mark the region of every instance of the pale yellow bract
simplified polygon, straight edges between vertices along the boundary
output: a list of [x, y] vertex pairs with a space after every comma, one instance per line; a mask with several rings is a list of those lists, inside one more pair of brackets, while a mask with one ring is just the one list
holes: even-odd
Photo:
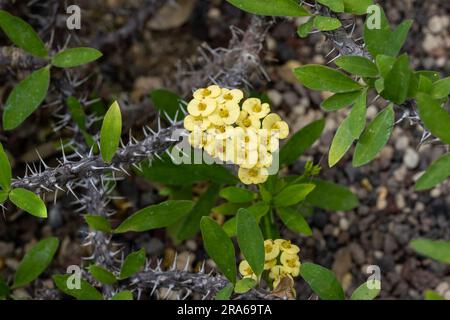
[[196, 148], [202, 148], [211, 156], [226, 162], [239, 166], [238, 176], [243, 184], [260, 184], [265, 182], [269, 176], [267, 168], [271, 167], [273, 163], [272, 153], [279, 151], [279, 140], [287, 137], [289, 133], [289, 128], [286, 122], [282, 121], [281, 117], [275, 113], [270, 113], [270, 105], [257, 98], [247, 98], [240, 104], [244, 97], [244, 93], [238, 89], [222, 88], [216, 85], [212, 85], [205, 88], [200, 88], [193, 93], [193, 98], [188, 104], [187, 109], [189, 113], [184, 120], [184, 126], [190, 133], [188, 140], [191, 145]]

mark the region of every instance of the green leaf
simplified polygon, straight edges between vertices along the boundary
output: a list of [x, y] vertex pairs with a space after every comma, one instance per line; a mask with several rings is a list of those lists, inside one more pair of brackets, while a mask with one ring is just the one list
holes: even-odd
[[96, 215], [92, 215], [86, 214], [88, 215], [84, 215], [84, 217], [87, 223], [91, 229], [107, 233], [111, 233], [113, 231], [109, 222], [105, 217]]
[[13, 288], [17, 288], [25, 285], [31, 282], [37, 278], [48, 266], [51, 262], [58, 248], [59, 244], [59, 240], [54, 237], [50, 237], [40, 241], [36, 244], [26, 253], [24, 257], [21, 261], [17, 269], [14, 280]]
[[9, 191], [4, 190], [0, 190], [0, 204], [2, 204], [7, 200], [9, 195]]
[[145, 265], [146, 260], [146, 256], [144, 248], [142, 248], [139, 250], [131, 253], [126, 257], [124, 262], [121, 268], [120, 275], [119, 279], [125, 279], [135, 274], [140, 271], [143, 266]]
[[409, 89], [410, 79], [412, 75], [412, 71], [409, 65], [409, 57], [405, 54], [400, 56], [394, 64], [391, 70], [384, 80], [384, 90], [381, 95], [386, 99], [397, 104], [402, 104], [407, 98]]
[[450, 77], [446, 77], [448, 78], [445, 78], [435, 82], [432, 89], [431, 94], [431, 95], [434, 99], [438, 99], [447, 98], [450, 93]]
[[66, 104], [68, 108], [68, 110], [72, 118], [79, 128], [83, 130], [86, 130], [86, 115], [80, 102], [75, 97], [71, 96], [66, 99]]
[[28, 23], [21, 19], [10, 14], [4, 10], [0, 10], [0, 27], [3, 31], [13, 43], [30, 54], [43, 58], [47, 57], [48, 53], [43, 42], [38, 35], [34, 30]]
[[229, 283], [219, 291], [217, 293], [215, 297], [215, 300], [229, 300], [232, 294], [234, 289], [234, 285], [231, 283]]
[[236, 278], [237, 274], [236, 267], [236, 260], [234, 247], [232, 242], [223, 229], [210, 217], [203, 217], [201, 220], [200, 225], [204, 246], [207, 253], [214, 261], [220, 270], [231, 283], [236, 283]]
[[323, 180], [316, 179], [311, 182], [316, 186], [312, 192], [306, 197], [306, 201], [314, 206], [325, 210], [334, 211], [348, 211], [353, 209], [357, 207], [359, 203], [357, 196], [348, 189], [346, 187]]
[[327, 111], [334, 111], [352, 105], [355, 101], [360, 95], [362, 91], [353, 91], [355, 92], [342, 93], [338, 93], [333, 95], [322, 102], [321, 107], [325, 109]]
[[424, 293], [424, 299], [427, 300], [445, 300], [445, 298], [441, 296], [441, 295], [434, 291], [427, 289]]
[[344, 293], [342, 288], [340, 284], [333, 273], [333, 272], [319, 265], [311, 263], [303, 263], [300, 269], [300, 274], [304, 280], [308, 283], [312, 290], [323, 300], [344, 300]]
[[410, 247], [418, 253], [435, 260], [448, 264], [450, 264], [450, 242], [438, 240], [433, 240], [421, 238], [419, 239], [415, 239], [410, 242]]
[[83, 279], [81, 279], [80, 284], [80, 289], [74, 288], [72, 289], [68, 288], [68, 282], [70, 275], [63, 275], [59, 274], [53, 276], [53, 280], [58, 289], [68, 295], [74, 297], [79, 300], [103, 300], [103, 297], [101, 293], [86, 281]]
[[232, 203], [242, 203], [249, 202], [255, 199], [256, 194], [253, 192], [249, 190], [241, 188], [235, 187], [228, 187], [221, 190], [220, 191], [219, 196], [227, 200]]
[[429, 95], [421, 93], [417, 94], [417, 103], [421, 120], [422, 120], [426, 127], [433, 135], [437, 137], [445, 143], [450, 144], [450, 116], [446, 110], [436, 101], [432, 99]]
[[325, 126], [325, 120], [321, 119], [313, 122], [296, 132], [280, 150], [280, 165], [289, 165], [293, 163], [310, 147], [314, 144], [314, 143], [321, 135]]
[[328, 7], [329, 8], [333, 11], [339, 13], [344, 12], [344, 1], [342, 0], [317, 0], [317, 2]]
[[356, 147], [353, 159], [353, 166], [358, 167], [368, 163], [375, 158], [388, 141], [391, 134], [394, 123], [394, 116], [393, 105], [391, 104], [377, 115], [375, 119], [370, 123], [362, 135]]
[[241, 252], [251, 267], [255, 274], [259, 277], [264, 270], [265, 253], [264, 250], [264, 239], [261, 230], [258, 225], [258, 223], [254, 216], [246, 209], [242, 208], [237, 212], [237, 239]]
[[131, 291], [125, 290], [127, 291], [122, 291], [115, 294], [111, 299], [112, 300], [133, 300], [133, 295]]
[[52, 59], [52, 65], [62, 68], [69, 68], [78, 66], [89, 63], [98, 59], [102, 56], [101, 52], [93, 48], [84, 47], [75, 48], [67, 49], [63, 51], [57, 53]]
[[[260, 219], [269, 212], [270, 208], [268, 204], [263, 202], [259, 202], [245, 209], [256, 219], [256, 220], [259, 224]], [[224, 231], [228, 234], [229, 237], [232, 237], [236, 235], [237, 231], [237, 221], [236, 217], [233, 217], [225, 222], [223, 226]]]
[[159, 112], [163, 114], [166, 119], [170, 121], [174, 120], [176, 121], [175, 117], [178, 111], [177, 119], [179, 116], [181, 120], [182, 113], [180, 107], [183, 102], [182, 98], [176, 94], [168, 90], [162, 89], [153, 90], [150, 94], [150, 97], [152, 101], [154, 106]]
[[320, 16], [316, 16], [314, 19], [314, 27], [321, 31], [328, 31], [335, 30], [341, 27], [342, 25], [339, 19], [331, 17]]
[[364, 130], [366, 123], [366, 115], [367, 93], [367, 89], [365, 89], [357, 99], [348, 117], [348, 120], [350, 124], [349, 128], [350, 133], [354, 139], [359, 139], [361, 135]]
[[273, 202], [274, 206], [279, 207], [288, 207], [296, 204], [304, 200], [307, 195], [314, 190], [315, 186], [314, 184], [295, 184], [285, 188], [274, 197]]
[[115, 276], [110, 272], [104, 268], [100, 266], [94, 265], [90, 265], [89, 267], [89, 271], [94, 278], [102, 284], [111, 285], [117, 282], [117, 280]]
[[373, 62], [368, 59], [364, 57], [358, 56], [343, 56], [335, 60], [335, 64], [344, 70], [352, 74], [357, 75], [364, 77], [378, 77], [378, 71], [377, 67]]
[[306, 38], [313, 29], [314, 27], [314, 18], [312, 17], [306, 22], [298, 26], [297, 33], [301, 38]]
[[10, 163], [7, 155], [3, 148], [2, 144], [0, 142], [0, 187], [5, 190], [9, 190], [10, 188], [12, 176], [12, 171]]
[[141, 232], [159, 228], [164, 228], [174, 223], [189, 212], [193, 207], [194, 203], [192, 201], [182, 200], [169, 200], [156, 205], [152, 205], [137, 212], [130, 216], [115, 229], [114, 233], [122, 233], [130, 231]]
[[361, 85], [342, 73], [331, 68], [320, 65], [305, 65], [294, 70], [294, 72], [299, 81], [306, 87], [310, 89], [322, 91], [328, 91], [336, 93], [340, 93], [356, 91], [361, 89]]
[[244, 11], [255, 14], [259, 15], [272, 16], [287, 16], [292, 17], [303, 16], [307, 16], [309, 15], [308, 11], [298, 4], [298, 2], [294, 0], [268, 0], [264, 1], [258, 0], [228, 0], [226, 1]]
[[100, 139], [101, 153], [102, 157], [105, 162], [110, 162], [114, 156], [116, 152], [119, 145], [122, 129], [122, 118], [120, 109], [119, 105], [116, 100], [110, 107], [105, 116], [103, 122], [101, 130]]
[[389, 38], [389, 45], [385, 47], [387, 48], [385, 50], [385, 54], [391, 56], [397, 56], [401, 50], [407, 38], [410, 29], [414, 21], [410, 20], [405, 20], [392, 32]]
[[21, 209], [29, 213], [34, 216], [42, 218], [47, 218], [47, 210], [44, 202], [37, 195], [30, 191], [25, 189], [20, 188], [16, 188], [11, 191], [9, 195], [9, 198], [11, 202]]
[[428, 78], [424, 76], [420, 75], [419, 74], [418, 87], [418, 91], [423, 93], [430, 94], [432, 94], [431, 93], [433, 89], [433, 82]]
[[379, 54], [376, 58], [376, 64], [380, 73], [380, 75], [384, 78], [386, 78], [397, 60], [396, 58], [390, 56]]
[[253, 279], [249, 278], [243, 278], [236, 282], [236, 284], [234, 288], [235, 293], [241, 294], [245, 293], [249, 291], [256, 286], [257, 282]]
[[[350, 300], [372, 300], [376, 298], [379, 295], [380, 291], [381, 284], [379, 280], [369, 280], [358, 287], [352, 294], [350, 298]], [[369, 282], [370, 284], [370, 289], [369, 286]]]
[[240, 208], [244, 207], [248, 207], [249, 203], [241, 204], [243, 203], [235, 203], [225, 202], [227, 203], [223, 203], [218, 206], [212, 208], [211, 211], [214, 213], [222, 215], [235, 215]]
[[6, 282], [2, 276], [0, 276], [0, 301], [2, 298], [6, 298], [8, 297], [10, 293], [10, 289]]
[[426, 70], [420, 70], [415, 72], [415, 74], [419, 76], [420, 75], [425, 77], [429, 79], [433, 83], [438, 82], [436, 81], [440, 80], [440, 75], [438, 72]]
[[434, 187], [442, 182], [450, 176], [450, 153], [441, 157], [431, 164], [425, 172], [419, 179], [416, 184], [415, 189], [417, 191], [419, 191], [433, 188]]
[[343, 120], [338, 129], [332, 141], [329, 152], [328, 157], [328, 163], [330, 168], [337, 164], [347, 152], [350, 148], [355, 140], [354, 136], [352, 132], [352, 124], [348, 116], [347, 118]]
[[363, 15], [367, 13], [367, 8], [372, 5], [373, 5], [373, 0], [344, 0], [345, 12], [359, 15]]
[[292, 208], [288, 207], [286, 208], [277, 208], [278, 215], [286, 227], [291, 230], [295, 232], [301, 233], [307, 236], [312, 236], [312, 231], [306, 220], [301, 213], [297, 212], [298, 211]]
[[17, 85], [14, 88], [8, 97], [5, 106], [3, 114], [3, 126], [5, 130], [11, 130], [17, 127], [27, 118], [32, 114], [45, 99], [48, 89], [50, 81], [50, 71], [49, 67], [45, 67], [33, 72], [29, 75]]
[[[378, 55], [385, 54], [390, 44], [391, 28], [385, 14], [384, 10], [378, 5], [377, 5], [380, 11], [381, 17], [377, 17], [376, 11], [373, 11], [372, 14], [368, 15], [365, 22], [364, 35], [364, 42], [368, 50], [373, 57], [377, 57]], [[378, 20], [380, 18], [380, 28], [374, 27], [374, 21]]]
[[200, 221], [202, 217], [210, 214], [213, 207], [218, 197], [220, 186], [216, 184], [212, 184], [201, 196], [190, 212], [178, 222], [181, 228], [176, 236], [177, 239], [181, 241], [188, 239], [196, 235], [199, 230], [200, 226]]

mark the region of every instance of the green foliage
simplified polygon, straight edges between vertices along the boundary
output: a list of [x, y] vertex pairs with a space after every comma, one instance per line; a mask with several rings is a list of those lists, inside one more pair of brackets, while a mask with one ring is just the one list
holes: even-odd
[[79, 300], [103, 300], [102, 294], [85, 280], [81, 278], [80, 288], [69, 288], [67, 284], [69, 279], [72, 275], [59, 275], [53, 275], [53, 280], [58, 289], [66, 294], [71, 296]]
[[326, 6], [332, 10], [332, 11], [337, 12], [339, 13], [344, 12], [345, 7], [344, 4], [344, 0], [317, 0], [318, 3]]
[[426, 171], [419, 179], [416, 183], [415, 189], [418, 191], [423, 190], [430, 189], [442, 182], [450, 176], [450, 154], [446, 154], [441, 157], [431, 164], [429, 168]]
[[192, 201], [182, 200], [169, 200], [159, 204], [150, 206], [138, 211], [129, 217], [118, 226], [114, 231], [116, 233], [122, 233], [131, 231], [140, 232], [166, 227], [174, 223], [189, 212], [192, 208], [194, 204]]
[[432, 98], [437, 99], [447, 98], [450, 93], [450, 77], [449, 77], [439, 80], [434, 83], [432, 88], [431, 93]]
[[3, 190], [8, 191], [10, 188], [12, 176], [12, 172], [10, 163], [7, 155], [3, 148], [2, 144], [0, 142], [0, 186]]
[[251, 267], [255, 274], [259, 277], [264, 270], [265, 253], [264, 250], [264, 239], [261, 230], [258, 225], [258, 223], [254, 216], [247, 210], [242, 208], [238, 211], [237, 218], [237, 239], [239, 246], [241, 252]]
[[338, 110], [344, 108], [353, 104], [357, 98], [361, 96], [361, 91], [354, 91], [352, 92], [342, 93], [338, 93], [333, 95], [322, 102], [321, 107], [325, 109], [327, 111], [333, 111]]
[[420, 238], [415, 240], [411, 241], [410, 246], [417, 252], [425, 256], [450, 265], [450, 242], [443, 241], [437, 240], [432, 240]]
[[445, 143], [450, 144], [450, 116], [447, 111], [443, 108], [440, 103], [433, 99], [428, 95], [423, 93], [419, 93], [417, 97], [417, 103], [421, 120], [424, 122], [426, 128], [434, 135], [440, 139]]
[[299, 16], [307, 16], [309, 15], [308, 11], [298, 4], [298, 2], [294, 0], [267, 0], [263, 1], [259, 0], [226, 0], [231, 4], [235, 6], [244, 11], [249, 12], [255, 14], [269, 16], [290, 16], [294, 17]]
[[424, 299], [427, 300], [446, 300], [446, 299], [436, 292], [431, 290], [425, 290], [424, 295]]
[[50, 69], [48, 66], [35, 71], [29, 75], [16, 86], [14, 88], [8, 97], [5, 106], [3, 114], [3, 128], [6, 130], [11, 130], [17, 127], [36, 110], [46, 97], [50, 81]]
[[153, 103], [154, 107], [166, 117], [166, 113], [169, 118], [168, 120], [174, 120], [177, 113], [181, 114], [180, 106], [183, 102], [183, 99], [176, 94], [168, 90], [162, 89], [157, 89], [159, 90], [154, 90], [150, 93], [150, 97]]
[[19, 18], [14, 16], [3, 10], [0, 10], [0, 27], [3, 31], [13, 43], [25, 51], [29, 53], [38, 57], [44, 58], [48, 56], [48, 53], [43, 42], [38, 35], [28, 23]]
[[145, 264], [146, 260], [146, 256], [144, 248], [141, 248], [141, 249], [132, 253], [131, 253], [126, 257], [124, 262], [120, 271], [120, 279], [125, 279], [131, 276], [140, 271]]
[[378, 77], [378, 69], [376, 65], [371, 61], [365, 57], [357, 56], [342, 56], [335, 60], [335, 64], [344, 70], [352, 74], [361, 76], [366, 77]]
[[57, 67], [64, 68], [69, 68], [78, 66], [83, 65], [96, 60], [102, 56], [101, 52], [93, 48], [84, 47], [75, 48], [67, 49], [63, 51], [59, 52], [54, 56], [52, 58], [52, 65]]
[[245, 293], [249, 291], [256, 286], [257, 282], [253, 279], [249, 278], [243, 278], [236, 282], [236, 284], [234, 288], [235, 293], [241, 294]]
[[200, 226], [204, 246], [207, 253], [214, 261], [220, 270], [231, 283], [236, 283], [236, 278], [237, 274], [236, 267], [236, 260], [234, 246], [231, 240], [225, 232], [214, 220], [209, 217], [204, 217], [201, 219]]
[[359, 203], [358, 198], [350, 190], [343, 186], [338, 185], [324, 180], [314, 179], [312, 182], [315, 186], [314, 190], [306, 196], [306, 201], [316, 207], [327, 210], [334, 211], [348, 211], [353, 209], [357, 207]]
[[111, 299], [112, 300], [133, 300], [133, 295], [131, 291], [125, 290], [127, 291], [122, 291], [115, 294]]
[[401, 104], [405, 101], [408, 96], [410, 81], [412, 75], [412, 71], [409, 65], [409, 57], [405, 54], [397, 59], [392, 68], [384, 80], [384, 89], [381, 94], [384, 98], [397, 104]]
[[[369, 280], [358, 287], [352, 294], [350, 298], [352, 300], [372, 300], [376, 298], [379, 295], [380, 291], [381, 284], [379, 280]], [[369, 286], [370, 283], [370, 288]]]
[[304, 200], [309, 193], [314, 190], [315, 186], [314, 184], [295, 184], [285, 188], [274, 197], [273, 202], [274, 207], [288, 207], [296, 204]]
[[8, 297], [10, 293], [10, 289], [5, 280], [1, 275], [0, 277], [0, 300], [4, 299]]
[[229, 300], [232, 294], [234, 289], [234, 285], [230, 283], [227, 284], [227, 285], [217, 292], [216, 297], [215, 295], [215, 300]]
[[27, 252], [22, 260], [19, 265], [16, 272], [14, 280], [13, 288], [17, 288], [25, 285], [31, 282], [37, 278], [48, 266], [51, 262], [58, 248], [59, 244], [59, 239], [52, 237], [45, 239], [40, 241], [36, 244]]
[[323, 267], [316, 264], [310, 263], [303, 263], [300, 269], [300, 274], [304, 280], [308, 283], [311, 288], [321, 299], [326, 300], [344, 300], [344, 293], [342, 288], [340, 284], [333, 273], [329, 270]]
[[293, 208], [289, 207], [284, 208], [277, 208], [277, 213], [280, 218], [286, 227], [292, 231], [303, 234], [307, 236], [312, 236], [312, 231], [306, 220], [302, 215], [302, 214]]
[[341, 22], [337, 18], [321, 16], [316, 16], [315, 18], [314, 16], [314, 20], [313, 24], [316, 29], [322, 31], [329, 31], [337, 29], [341, 27], [342, 26]]
[[297, 33], [301, 38], [306, 38], [311, 31], [313, 31], [314, 27], [314, 17], [313, 17], [309, 19], [308, 20], [308, 21], [298, 26]]
[[115, 276], [110, 272], [104, 268], [100, 266], [95, 265], [91, 265], [90, 267], [89, 265], [89, 271], [94, 278], [101, 283], [108, 285], [111, 285], [117, 282], [117, 280]]
[[19, 208], [29, 213], [34, 216], [42, 218], [47, 218], [47, 211], [44, 201], [32, 192], [28, 190], [20, 188], [16, 188], [11, 191], [9, 195], [9, 200]]
[[91, 229], [107, 233], [111, 233], [113, 231], [109, 222], [105, 217], [96, 215], [84, 215], [84, 217], [87, 223]]
[[[256, 220], [259, 224], [260, 219], [268, 213], [270, 209], [269, 205], [263, 202], [259, 202], [255, 204], [246, 208], [246, 209]], [[237, 221], [236, 217], [233, 217], [225, 222], [223, 226], [224, 231], [228, 234], [229, 237], [234, 237], [237, 233]]]
[[369, 6], [373, 5], [373, 0], [343, 0], [345, 9], [345, 12], [360, 15], [366, 14], [367, 10]]
[[101, 130], [100, 139], [101, 153], [102, 157], [105, 162], [110, 162], [114, 156], [118, 148], [122, 131], [122, 118], [120, 108], [118, 103], [114, 102], [110, 107], [105, 116], [103, 122]]
[[254, 192], [244, 189], [236, 187], [228, 187], [221, 190], [220, 191], [219, 196], [227, 200], [232, 203], [242, 203], [249, 202], [255, 199], [256, 194]]

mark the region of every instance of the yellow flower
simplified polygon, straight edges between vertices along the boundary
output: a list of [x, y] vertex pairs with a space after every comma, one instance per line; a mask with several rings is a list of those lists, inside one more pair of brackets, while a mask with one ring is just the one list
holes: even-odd
[[274, 243], [273, 240], [269, 239], [264, 241], [265, 257], [265, 261], [267, 261], [275, 259], [278, 257], [280, 250], [278, 244]]
[[257, 277], [255, 273], [254, 273], [247, 260], [243, 260], [239, 265], [239, 271], [241, 275], [245, 278], [247, 278], [249, 277], [255, 280], [257, 280]]
[[240, 113], [240, 109], [238, 104], [231, 102], [227, 102], [227, 103], [219, 105], [215, 111], [216, 112], [212, 113], [209, 117], [209, 120], [215, 125], [221, 126], [222, 125], [231, 125], [235, 123], [238, 118]]
[[250, 184], [258, 184], [263, 183], [267, 180], [268, 176], [268, 172], [266, 168], [262, 168], [254, 167], [250, 169], [242, 168], [241, 166], [238, 171], [238, 175], [240, 180], [245, 184], [249, 185]]
[[193, 93], [194, 98], [198, 100], [202, 100], [208, 98], [215, 98], [219, 97], [222, 93], [222, 89], [218, 86], [216, 85], [212, 85], [206, 88], [201, 88], [197, 90]]
[[231, 126], [222, 125], [218, 126], [214, 125], [211, 125], [207, 130], [207, 134], [213, 139], [223, 140], [228, 138], [232, 136], [233, 134], [234, 128]]
[[275, 134], [270, 134], [270, 131], [266, 129], [259, 129], [258, 132], [259, 144], [265, 146], [268, 151], [271, 152], [275, 152], [279, 150], [279, 140], [276, 136]]
[[253, 115], [249, 115], [247, 111], [242, 110], [236, 123], [241, 127], [244, 128], [250, 128], [259, 129], [261, 125], [259, 118]]
[[[273, 284], [273, 288], [276, 289], [280, 283], [283, 279], [283, 278], [287, 277], [291, 278], [292, 282], [293, 280], [292, 276], [288, 275], [284, 275], [282, 276], [281, 276], [274, 280]], [[293, 289], [294, 291], [295, 293], [295, 289]]]
[[232, 103], [239, 104], [242, 99], [243, 99], [244, 95], [242, 91], [238, 89], [229, 89], [223, 88], [222, 91], [221, 95], [218, 99], [219, 103], [234, 102]]
[[188, 140], [191, 146], [192, 146], [195, 148], [201, 148], [207, 144], [207, 138], [205, 134], [202, 131], [196, 130], [192, 132], [191, 132], [188, 137]]
[[273, 161], [273, 157], [271, 153], [268, 152], [265, 146], [261, 145], [259, 146], [258, 155], [258, 166], [262, 167], [266, 167], [266, 168], [271, 166]]
[[192, 99], [188, 104], [187, 109], [190, 115], [196, 116], [197, 117], [199, 116], [206, 117], [210, 115], [215, 111], [217, 106], [217, 102], [215, 100], [211, 99], [206, 99], [202, 100]]
[[270, 269], [269, 278], [274, 280], [277, 279], [282, 276], [289, 274], [289, 272], [284, 266], [280, 265], [276, 265]]
[[287, 137], [289, 133], [289, 127], [287, 123], [281, 120], [280, 116], [278, 114], [272, 113], [271, 113], [264, 118], [262, 122], [262, 128], [265, 129], [269, 130], [274, 132], [275, 136], [280, 139], [283, 139]]
[[184, 120], [184, 126], [187, 130], [192, 131], [196, 130], [205, 131], [210, 126], [210, 122], [208, 118], [204, 118], [200, 116], [196, 117], [191, 115], [187, 115]]
[[297, 254], [300, 250], [298, 246], [291, 244], [291, 241], [282, 239], [277, 239], [273, 241], [278, 244], [281, 250], [282, 251], [292, 255]]
[[258, 163], [258, 151], [256, 150], [244, 149], [240, 149], [243, 150], [243, 158], [242, 158], [240, 163], [239, 164], [242, 169], [251, 169], [255, 167]]
[[245, 100], [242, 106], [242, 109], [247, 112], [251, 115], [255, 116], [259, 119], [264, 118], [270, 111], [270, 107], [268, 103], [261, 103], [261, 100], [257, 98], [250, 98], [246, 100]]
[[280, 261], [285, 268], [287, 269], [292, 276], [297, 277], [299, 274], [301, 263], [300, 263], [298, 255], [294, 254], [288, 254], [286, 251], [282, 252], [280, 257]]
[[269, 270], [276, 265], [277, 261], [278, 260], [275, 259], [267, 261], [264, 263], [264, 270]]

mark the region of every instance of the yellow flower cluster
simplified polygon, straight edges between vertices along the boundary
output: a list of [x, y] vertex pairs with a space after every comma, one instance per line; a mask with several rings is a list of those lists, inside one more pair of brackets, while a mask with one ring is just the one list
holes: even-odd
[[[279, 239], [273, 240], [269, 239], [264, 241], [265, 261], [264, 269], [269, 273], [268, 276], [273, 282], [273, 288], [276, 288], [280, 282], [284, 277], [288, 277], [292, 279], [299, 275], [301, 263], [298, 254], [300, 250], [299, 247], [293, 244], [289, 240]], [[239, 271], [243, 278], [251, 278], [257, 281], [257, 277], [246, 260], [242, 260], [239, 266]]]
[[270, 113], [270, 107], [268, 103], [263, 103], [257, 98], [249, 98], [240, 103], [245, 98], [242, 90], [222, 88], [216, 85], [212, 85], [208, 87], [196, 90], [193, 95], [193, 99], [188, 103], [187, 109], [189, 114], [184, 118], [184, 127], [190, 132], [189, 143], [196, 148], [202, 148], [211, 156], [239, 166], [238, 176], [244, 184], [257, 184], [265, 182], [268, 177], [268, 168], [272, 165], [273, 159], [272, 153], [279, 149], [279, 140], [287, 137], [289, 133], [289, 126], [275, 113]]

